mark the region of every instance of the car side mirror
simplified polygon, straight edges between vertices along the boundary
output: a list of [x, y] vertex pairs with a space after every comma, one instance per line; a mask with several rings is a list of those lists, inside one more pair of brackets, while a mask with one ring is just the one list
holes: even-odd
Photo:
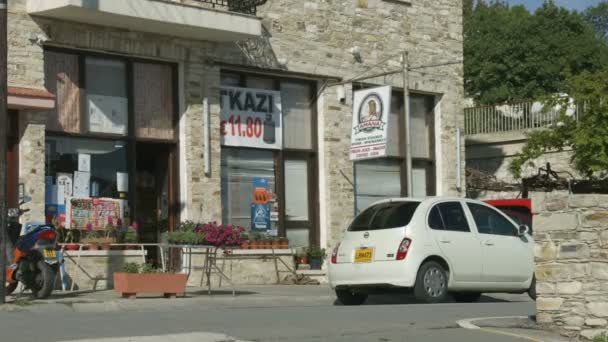
[[524, 236], [530, 232], [530, 228], [527, 225], [523, 224], [518, 226], [518, 236]]

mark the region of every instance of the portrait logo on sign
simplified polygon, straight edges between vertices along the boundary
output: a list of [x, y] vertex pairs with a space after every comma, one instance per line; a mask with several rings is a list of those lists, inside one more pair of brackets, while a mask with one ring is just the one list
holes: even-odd
[[357, 111], [358, 115], [358, 124], [354, 128], [355, 134], [361, 132], [370, 132], [376, 130], [383, 130], [386, 123], [382, 121], [383, 117], [384, 104], [380, 95], [376, 93], [370, 93], [362, 100]]

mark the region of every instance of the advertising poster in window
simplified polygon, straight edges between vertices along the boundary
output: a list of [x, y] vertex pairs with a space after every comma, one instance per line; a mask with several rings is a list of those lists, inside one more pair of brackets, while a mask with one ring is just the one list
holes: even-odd
[[124, 134], [123, 135], [127, 133], [127, 120], [128, 102], [127, 98], [113, 96], [97, 95], [87, 95], [87, 110], [89, 114], [89, 131], [97, 133]]
[[69, 219], [66, 223], [66, 228], [85, 230], [88, 224], [91, 224], [92, 228], [96, 230], [103, 230], [110, 222], [115, 225], [119, 222], [119, 218], [123, 222], [124, 212], [124, 201], [113, 199], [71, 198], [67, 203], [67, 216]]
[[390, 122], [391, 87], [389, 86], [375, 88], [362, 90], [354, 92], [353, 111], [353, 117], [351, 137], [351, 143], [350, 160], [359, 160], [383, 157], [389, 155], [387, 148], [388, 128], [390, 124], [397, 124]]
[[254, 178], [253, 185], [254, 190], [253, 193], [253, 201], [251, 205], [251, 226], [252, 230], [260, 232], [269, 232], [271, 229], [271, 204], [269, 203], [268, 180], [261, 178]]
[[269, 149], [282, 149], [282, 112], [280, 92], [256, 89], [232, 87], [221, 87], [220, 94], [221, 116], [220, 126], [221, 144], [225, 146], [236, 146]]

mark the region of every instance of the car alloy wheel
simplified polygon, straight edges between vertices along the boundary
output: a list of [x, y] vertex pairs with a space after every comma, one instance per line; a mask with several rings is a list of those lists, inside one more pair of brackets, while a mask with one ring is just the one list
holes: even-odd
[[424, 275], [424, 288], [427, 293], [430, 297], [437, 298], [441, 297], [445, 293], [446, 289], [446, 284], [445, 277], [442, 271], [437, 268], [433, 267], [427, 270]]

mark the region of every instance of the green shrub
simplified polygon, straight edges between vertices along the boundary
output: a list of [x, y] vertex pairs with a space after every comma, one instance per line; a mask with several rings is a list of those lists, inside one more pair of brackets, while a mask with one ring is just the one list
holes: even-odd
[[601, 333], [603, 334], [594, 337], [593, 342], [608, 342], [608, 335], [605, 333]]
[[129, 263], [125, 263], [122, 268], [121, 271], [125, 273], [140, 273], [140, 268], [139, 264], [132, 262], [127, 262]]
[[151, 264], [145, 263], [141, 268], [140, 273], [144, 274], [147, 273], [158, 273], [158, 270]]

